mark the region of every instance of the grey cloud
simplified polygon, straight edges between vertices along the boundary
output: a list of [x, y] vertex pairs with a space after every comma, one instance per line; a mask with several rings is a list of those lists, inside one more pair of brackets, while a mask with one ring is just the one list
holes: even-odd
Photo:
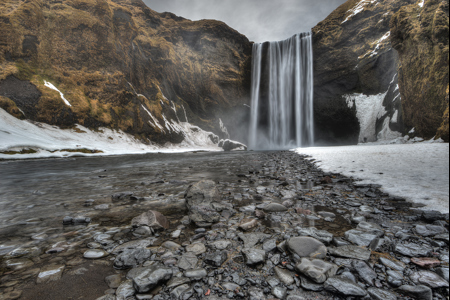
[[287, 39], [297, 33], [308, 31], [318, 23], [324, 19], [335, 9], [347, 0], [144, 0], [147, 6], [156, 11], [161, 12], [168, 11], [191, 20], [210, 19], [214, 19], [222, 21], [246, 36], [252, 41], [259, 42], [279, 40]]

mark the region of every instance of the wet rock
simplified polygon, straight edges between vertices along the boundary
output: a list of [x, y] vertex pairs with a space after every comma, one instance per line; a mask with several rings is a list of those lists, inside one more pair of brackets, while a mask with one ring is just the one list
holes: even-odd
[[243, 230], [243, 231], [247, 231], [254, 228], [258, 226], [259, 224], [258, 220], [254, 219], [245, 219], [239, 226], [239, 228]]
[[190, 220], [196, 223], [216, 223], [220, 221], [220, 215], [216, 210], [209, 206], [203, 205], [196, 205], [198, 206], [193, 206], [190, 208], [190, 212], [189, 216]]
[[408, 243], [400, 244], [399, 242], [395, 248], [395, 252], [396, 252], [405, 256], [412, 257], [426, 257], [430, 255], [432, 251], [431, 247], [425, 245], [421, 245], [413, 243]]
[[345, 238], [349, 241], [356, 245], [361, 246], [368, 247], [372, 242], [373, 241], [379, 237], [377, 236], [379, 235], [368, 232], [359, 230], [350, 230], [345, 233]]
[[214, 253], [209, 254], [205, 257], [204, 262], [212, 266], [219, 267], [221, 267], [224, 262], [228, 259], [228, 255], [227, 251], [217, 251]]
[[441, 261], [437, 259], [433, 258], [413, 258], [412, 257], [411, 262], [423, 268], [429, 269], [437, 267], [441, 265]]
[[417, 225], [414, 230], [415, 230], [416, 234], [421, 235], [419, 236], [427, 237], [439, 235], [444, 233], [448, 233], [448, 230], [441, 226], [431, 225]]
[[139, 248], [146, 248], [152, 245], [153, 245], [153, 239], [141, 239], [143, 240], [138, 240], [125, 243], [115, 248], [114, 249], [112, 253], [112, 254], [117, 255], [127, 250], [131, 250]]
[[178, 251], [182, 246], [172, 241], [167, 241], [165, 242], [161, 245], [162, 247], [171, 251]]
[[397, 300], [397, 296], [393, 293], [388, 291], [375, 288], [369, 288], [368, 290], [369, 296], [370, 294], [371, 299], [376, 300]]
[[170, 295], [172, 299], [181, 299], [182, 294], [189, 289], [190, 289], [190, 285], [186, 284], [185, 284], [177, 287], [170, 292]]
[[206, 252], [207, 250], [204, 244], [200, 243], [196, 243], [186, 246], [186, 250], [187, 252], [191, 252], [198, 256]]
[[269, 253], [277, 249], [276, 239], [272, 239], [265, 241], [263, 244], [263, 250]]
[[418, 271], [420, 272], [413, 273], [410, 277], [410, 278], [415, 284], [420, 285], [424, 285], [429, 287], [433, 289], [442, 288], [448, 288], [450, 283], [435, 273], [434, 272], [426, 271]]
[[287, 289], [282, 287], [277, 287], [279, 286], [272, 288], [272, 295], [276, 297], [278, 299], [285, 299], [287, 295]]
[[61, 279], [65, 266], [60, 266], [50, 265], [52, 266], [47, 266], [41, 269], [40, 273], [38, 275], [36, 283], [39, 284], [51, 282], [53, 281], [57, 281]]
[[324, 262], [326, 261], [316, 259], [311, 261], [303, 257], [301, 261], [298, 265], [297, 263], [296, 269], [302, 274], [309, 278], [315, 282], [320, 284], [325, 282], [329, 277], [335, 276], [338, 269], [336, 265], [330, 263]]
[[289, 271], [276, 267], [274, 269], [275, 273], [280, 280], [287, 286], [288, 286], [294, 283], [293, 274]]
[[143, 248], [138, 248], [136, 249], [127, 249], [117, 256], [114, 262], [114, 268], [119, 269], [126, 269], [135, 267], [143, 263], [150, 258], [152, 254], [151, 250]]
[[89, 259], [97, 259], [105, 257], [109, 255], [109, 253], [103, 250], [99, 249], [92, 249], [84, 252], [83, 257]]
[[362, 279], [368, 284], [371, 286], [374, 286], [374, 282], [377, 277], [376, 273], [367, 263], [363, 261], [355, 260], [352, 264], [353, 267], [356, 271], [361, 279]]
[[211, 243], [211, 246], [217, 250], [224, 250], [228, 248], [232, 245], [232, 242], [228, 240], [222, 240], [218, 241]]
[[260, 288], [256, 287], [251, 287], [249, 290], [249, 300], [266, 300], [266, 298], [264, 294], [261, 290]]
[[133, 285], [138, 293], [146, 293], [150, 291], [154, 288], [169, 281], [172, 277], [173, 273], [172, 269], [163, 267], [159, 265], [154, 265], [149, 267], [142, 270], [133, 280]]
[[117, 289], [120, 285], [122, 277], [118, 274], [114, 274], [116, 275], [111, 275], [106, 277], [105, 280], [105, 281], [109, 287], [113, 289]]
[[403, 272], [405, 270], [406, 266], [403, 262], [390, 260], [386, 258], [382, 257], [381, 256], [380, 261], [384, 266], [385, 266], [394, 270], [395, 270]]
[[186, 270], [193, 269], [197, 266], [198, 262], [197, 256], [193, 253], [189, 252], [187, 253], [186, 253], [179, 259], [178, 266], [181, 269]]
[[318, 284], [308, 278], [304, 276], [300, 276], [301, 286], [304, 289], [310, 291], [320, 292], [324, 290], [323, 284]]
[[321, 211], [317, 213], [324, 218], [329, 218], [334, 219], [336, 218], [336, 214], [329, 212], [324, 211]]
[[8, 300], [12, 300], [19, 299], [22, 295], [22, 291], [16, 290], [12, 291], [3, 293], [5, 294], [0, 295], [1, 298], [0, 299]]
[[404, 278], [403, 274], [397, 271], [392, 270], [388, 270], [386, 271], [387, 277], [387, 282], [392, 286], [397, 288], [398, 287], [402, 286], [404, 283]]
[[13, 259], [7, 260], [4, 262], [6, 269], [16, 270], [14, 271], [23, 269], [28, 268], [34, 265], [34, 263], [30, 260], [26, 258], [19, 258], [17, 259]]
[[220, 193], [214, 181], [208, 180], [204, 180], [194, 184], [190, 186], [186, 192], [185, 197], [187, 203], [188, 209], [194, 206], [203, 205], [208, 205], [214, 202], [219, 202], [221, 197], [220, 198]]
[[399, 288], [400, 293], [406, 296], [409, 296], [415, 299], [420, 300], [432, 300], [433, 298], [433, 294], [432, 290], [428, 287], [424, 286], [408, 286], [404, 285]]
[[242, 250], [242, 252], [246, 258], [246, 264], [249, 265], [254, 265], [265, 262], [266, 258], [266, 252], [263, 250], [256, 249], [254, 248], [249, 248], [251, 249], [246, 249]]
[[199, 280], [203, 278], [207, 277], [208, 274], [206, 270], [204, 269], [192, 269], [194, 270], [189, 270], [184, 273], [185, 277], [194, 279]]
[[121, 193], [116, 193], [111, 196], [112, 200], [114, 201], [125, 200], [129, 200], [134, 193], [132, 192], [119, 192]]
[[267, 213], [280, 212], [284, 212], [288, 211], [287, 207], [284, 206], [280, 204], [276, 203], [271, 203], [266, 206], [265, 206], [263, 210]]
[[435, 211], [424, 211], [422, 214], [422, 218], [426, 221], [430, 223], [441, 220], [448, 220], [448, 215], [442, 214], [441, 212]]
[[373, 223], [365, 222], [360, 222], [357, 227], [357, 229], [363, 231], [372, 233], [378, 235], [378, 237], [382, 237], [384, 234], [384, 230], [378, 225]]
[[437, 274], [448, 282], [449, 282], [449, 269], [448, 267], [446, 268], [437, 268], [436, 271]]
[[319, 230], [314, 227], [311, 227], [307, 228], [302, 228], [298, 229], [298, 234], [301, 236], [308, 236], [316, 239], [323, 243], [328, 244], [332, 243], [333, 238], [333, 234], [330, 233], [324, 230]]
[[74, 217], [66, 216], [63, 220], [63, 225], [80, 225], [87, 224], [91, 223], [91, 218], [83, 216], [78, 216]]
[[135, 290], [133, 286], [133, 281], [131, 280], [127, 280], [120, 284], [116, 291], [116, 299], [119, 300], [127, 300], [129, 296], [130, 297], [135, 295]]
[[363, 297], [367, 295], [367, 292], [358, 285], [349, 280], [345, 278], [337, 277], [331, 277], [326, 281], [324, 285], [324, 289], [329, 292], [346, 296]]
[[244, 242], [244, 247], [247, 248], [252, 248], [257, 245], [257, 244], [262, 243], [267, 239], [271, 237], [270, 235], [262, 233], [258, 233], [242, 234], [242, 233], [237, 236]]
[[333, 248], [329, 248], [329, 250], [330, 254], [336, 256], [346, 258], [357, 259], [365, 261], [369, 260], [371, 255], [371, 251], [362, 248], [357, 246], [349, 245], [348, 246], [344, 246]]
[[132, 227], [137, 228], [142, 226], [146, 226], [150, 228], [155, 231], [157, 231], [164, 230], [169, 228], [170, 224], [166, 217], [160, 213], [156, 211], [147, 211], [139, 216], [134, 218], [131, 223]]
[[296, 238], [291, 238], [287, 244], [288, 248], [290, 252], [297, 255], [301, 258], [313, 258], [322, 259], [326, 257], [328, 251], [326, 246], [321, 242], [313, 238], [307, 237], [294, 237]]
[[100, 204], [102, 205], [98, 205], [93, 208], [96, 210], [108, 210], [110, 208], [108, 204]]

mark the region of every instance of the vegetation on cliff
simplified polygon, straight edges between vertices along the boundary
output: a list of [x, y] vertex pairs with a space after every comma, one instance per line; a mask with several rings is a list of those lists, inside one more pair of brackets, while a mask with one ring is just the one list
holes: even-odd
[[[193, 22], [168, 13], [159, 14], [150, 9], [140, 0], [4, 0], [0, 4], [0, 107], [17, 117], [25, 118], [70, 128], [76, 123], [92, 128], [103, 126], [131, 133], [145, 141], [160, 142], [180, 142], [183, 138], [182, 134], [155, 126], [155, 120], [163, 126], [170, 121], [190, 122], [210, 131], [220, 132], [219, 118], [228, 112], [247, 103], [249, 90], [251, 45], [248, 39], [221, 22], [206, 20]], [[60, 93], [45, 86], [46, 82], [54, 84], [72, 106], [67, 105], [62, 101]]]
[[421, 5], [414, 4], [404, 7], [394, 15], [390, 23], [392, 35], [393, 47], [399, 52], [401, 64], [399, 75], [399, 84], [403, 99], [404, 124], [410, 129], [414, 127], [419, 135], [426, 138], [439, 137], [449, 142], [449, 97], [449, 4], [448, 0], [427, 0]]

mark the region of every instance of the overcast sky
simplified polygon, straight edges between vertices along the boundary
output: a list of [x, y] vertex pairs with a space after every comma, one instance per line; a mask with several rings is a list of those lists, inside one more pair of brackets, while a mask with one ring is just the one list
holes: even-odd
[[220, 20], [226, 23], [230, 26], [248, 37], [250, 41], [260, 42], [269, 41], [276, 41], [286, 39], [297, 33], [309, 31], [319, 22], [326, 18], [331, 12], [347, 0], [143, 0], [152, 9], [158, 12], [163, 12], [168, 11], [191, 20], [210, 19]]

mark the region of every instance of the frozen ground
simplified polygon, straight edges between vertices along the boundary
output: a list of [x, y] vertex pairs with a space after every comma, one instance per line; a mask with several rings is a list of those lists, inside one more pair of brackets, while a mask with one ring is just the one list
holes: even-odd
[[448, 213], [449, 209], [449, 144], [437, 143], [420, 143], [416, 144], [396, 145], [367, 145], [321, 148], [306, 148], [294, 150], [298, 153], [309, 155], [318, 161], [318, 165], [326, 172], [334, 172], [364, 180], [361, 183], [381, 184], [384, 191], [394, 196], [398, 196], [417, 203], [422, 203], [427, 206], [423, 209], [435, 210]]
[[[133, 137], [123, 132], [103, 128], [98, 131], [93, 131], [78, 124], [77, 129], [65, 130], [47, 124], [28, 121], [23, 121], [15, 118], [2, 109], [0, 109], [0, 152], [13, 151], [19, 152], [24, 149], [33, 149], [38, 153], [26, 154], [15, 154], [13, 155], [0, 153], [0, 159], [19, 159], [76, 156], [138, 154], [163, 152], [164, 153], [172, 153], [207, 150], [208, 151], [222, 151], [219, 147], [213, 144], [209, 137], [210, 133], [188, 123], [176, 123], [177, 127], [173, 129], [181, 132], [185, 135], [185, 140], [182, 144], [176, 145], [168, 145], [164, 148], [156, 145], [146, 145], [137, 140]], [[101, 153], [91, 154], [63, 151], [66, 149], [85, 149], [101, 151]], [[172, 126], [176, 126], [173, 122]]]

